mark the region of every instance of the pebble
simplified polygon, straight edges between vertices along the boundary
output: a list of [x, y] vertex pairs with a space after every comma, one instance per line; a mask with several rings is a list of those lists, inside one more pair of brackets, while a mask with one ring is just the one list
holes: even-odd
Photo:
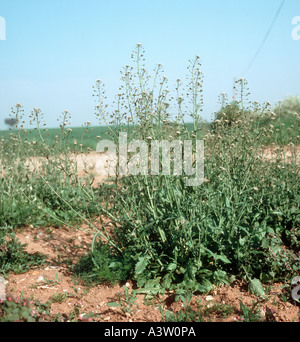
[[214, 307], [212, 306], [215, 305], [211, 302], [210, 302], [205, 306], [208, 308]]
[[214, 299], [213, 296], [209, 295], [205, 298], [207, 302], [208, 301], [212, 301]]
[[20, 283], [27, 279], [28, 278], [23, 278], [17, 283]]

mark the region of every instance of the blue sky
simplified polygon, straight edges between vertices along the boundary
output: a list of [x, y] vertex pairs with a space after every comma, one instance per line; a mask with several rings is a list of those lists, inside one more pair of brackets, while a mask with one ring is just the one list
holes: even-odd
[[6, 40], [0, 40], [0, 129], [5, 128], [4, 119], [8, 116], [11, 106], [21, 102], [28, 116], [34, 106], [42, 109], [49, 127], [57, 127], [57, 117], [65, 110], [69, 110], [72, 116], [71, 126], [80, 126], [87, 121], [97, 124], [94, 112], [94, 101], [92, 87], [99, 78], [105, 83], [109, 100], [113, 101], [113, 95], [117, 93], [120, 83], [120, 72], [125, 64], [131, 64], [131, 53], [137, 43], [142, 43], [146, 51], [146, 61], [150, 71], [159, 63], [163, 64], [165, 73], [169, 80], [169, 88], [173, 89], [177, 78], [185, 79], [188, 60], [197, 55], [201, 56], [204, 79], [204, 119], [210, 120], [214, 111], [218, 110], [218, 94], [226, 91], [231, 98], [234, 78], [246, 77], [251, 91], [250, 99], [261, 102], [268, 101], [273, 104], [287, 96], [293, 95], [300, 96], [300, 40], [292, 40], [292, 19], [300, 14], [300, 0], [287, 0], [266, 43], [248, 73], [243, 75], [264, 37], [279, 7], [281, 0], [96, 0], [0, 0], [0, 16], [6, 20]]

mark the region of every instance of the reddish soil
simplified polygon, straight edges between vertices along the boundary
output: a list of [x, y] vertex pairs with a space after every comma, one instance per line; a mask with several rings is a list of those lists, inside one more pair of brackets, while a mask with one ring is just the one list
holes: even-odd
[[[30, 253], [39, 252], [47, 255], [47, 264], [41, 267], [33, 269], [23, 274], [10, 274], [7, 278], [6, 292], [16, 297], [21, 296], [40, 300], [41, 303], [46, 303], [53, 295], [66, 293], [70, 294], [61, 303], [53, 302], [51, 314], [61, 314], [67, 318], [76, 305], [80, 305], [80, 313], [83, 315], [92, 311], [97, 316], [92, 321], [111, 322], [163, 322], [162, 316], [159, 310], [159, 306], [163, 307], [173, 313], [183, 309], [183, 302], [174, 302], [174, 294], [170, 293], [166, 295], [147, 302], [142, 294], [138, 294], [136, 302], [128, 313], [123, 313], [119, 307], [111, 307], [106, 304], [110, 302], [118, 302], [118, 296], [124, 297], [124, 285], [128, 287], [130, 294], [135, 285], [130, 281], [125, 284], [110, 286], [104, 284], [88, 288], [80, 283], [70, 272], [70, 265], [60, 262], [67, 259], [70, 263], [74, 263], [83, 255], [90, 250], [93, 233], [84, 227], [78, 231], [66, 228], [55, 229], [55, 228], [39, 229], [28, 227], [17, 234], [18, 239], [23, 243], [27, 244], [26, 250]], [[222, 322], [233, 322], [241, 320], [240, 301], [251, 308], [253, 302], [257, 302], [258, 298], [248, 292], [244, 282], [237, 282], [229, 286], [223, 286], [216, 288], [207, 295], [195, 295], [190, 304], [193, 309], [199, 311], [199, 302], [203, 309], [206, 308], [205, 321]], [[267, 300], [260, 300], [260, 313], [263, 319], [280, 322], [299, 322], [300, 312], [299, 304], [292, 303], [292, 299], [284, 302], [280, 296], [284, 291], [281, 287], [287, 284], [274, 284], [269, 291]], [[213, 309], [214, 305], [233, 306], [233, 311], [224, 317], [221, 313]]]
[[[137, 295], [137, 302], [126, 314], [118, 307], [113, 307], [106, 305], [110, 302], [117, 302], [119, 297], [124, 298], [124, 285], [128, 287], [130, 294], [135, 285], [130, 281], [125, 284], [121, 284], [114, 286], [100, 285], [89, 288], [81, 284], [70, 272], [70, 264], [75, 264], [79, 257], [90, 251], [93, 234], [84, 224], [80, 229], [74, 230], [67, 228], [38, 228], [28, 227], [17, 233], [18, 240], [27, 244], [26, 250], [30, 253], [40, 252], [47, 256], [47, 264], [42, 267], [33, 269], [23, 274], [9, 274], [6, 286], [7, 293], [11, 293], [15, 297], [22, 296], [37, 299], [43, 304], [52, 299], [52, 295], [70, 293], [61, 303], [53, 302], [51, 307], [53, 315], [59, 313], [68, 318], [75, 305], [80, 305], [81, 314], [92, 312], [99, 316], [93, 320], [107, 322], [162, 322], [162, 316], [159, 310], [160, 306], [173, 313], [183, 310], [183, 302], [175, 302], [173, 293], [167, 294], [164, 298], [160, 297], [147, 303], [143, 295]], [[240, 310], [240, 301], [250, 308], [253, 302], [257, 302], [258, 298], [248, 292], [244, 282], [237, 282], [229, 286], [223, 286], [216, 288], [207, 295], [195, 295], [190, 304], [193, 309], [199, 311], [199, 304], [206, 309], [205, 320], [234, 322], [238, 320], [242, 314]], [[300, 305], [292, 302], [289, 293], [285, 302], [281, 295], [286, 293], [282, 287], [288, 284], [273, 284], [269, 292], [267, 300], [260, 300], [260, 313], [265, 320], [275, 320], [279, 322], [299, 322], [300, 312]], [[94, 153], [86, 156], [78, 162], [79, 175], [83, 177], [88, 173], [95, 175], [94, 186], [106, 178], [98, 175], [95, 168], [100, 167], [96, 159], [98, 155]], [[213, 309], [216, 305], [226, 305], [234, 307], [234, 311], [225, 317]], [[277, 152], [267, 148], [265, 157], [273, 160]], [[297, 150], [297, 156], [300, 150], [298, 145]], [[68, 259], [69, 265], [63, 262]]]

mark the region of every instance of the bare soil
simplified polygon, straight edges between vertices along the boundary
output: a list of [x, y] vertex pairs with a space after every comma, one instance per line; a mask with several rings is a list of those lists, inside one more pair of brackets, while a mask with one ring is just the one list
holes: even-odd
[[[135, 288], [134, 282], [129, 281], [124, 284], [112, 285], [103, 284], [91, 287], [84, 286], [70, 273], [70, 264], [75, 264], [79, 257], [90, 251], [93, 234], [84, 225], [81, 229], [76, 230], [65, 227], [57, 229], [53, 228], [46, 229], [29, 227], [18, 232], [17, 236], [21, 243], [27, 244], [26, 250], [30, 253], [40, 252], [47, 256], [47, 264], [22, 274], [11, 274], [7, 277], [8, 282], [6, 286], [7, 292], [15, 298], [21, 296], [32, 299], [38, 299], [42, 304], [52, 300], [51, 315], [60, 314], [64, 317], [68, 317], [76, 305], [80, 307], [80, 312], [82, 316], [78, 318], [84, 320], [84, 315], [91, 312], [97, 316], [92, 321], [111, 322], [162, 322], [163, 318], [159, 310], [159, 306], [163, 307], [173, 313], [183, 310], [183, 303], [179, 301], [175, 302], [174, 293], [169, 293], [146, 302], [144, 295], [138, 293], [136, 303], [128, 312], [124, 312], [118, 307], [111, 307], [106, 304], [118, 301], [119, 296], [124, 299], [124, 285], [128, 288], [130, 294]], [[217, 287], [207, 295], [195, 295], [190, 303], [190, 307], [199, 312], [199, 303], [206, 311], [205, 320], [215, 322], [233, 322], [241, 320], [242, 313], [240, 309], [240, 301], [250, 308], [254, 302], [258, 301], [257, 297], [247, 291], [247, 287], [243, 281], [238, 281], [230, 286], [223, 286]], [[285, 284], [273, 284], [268, 294], [267, 300], [260, 300], [260, 313], [263, 319], [280, 322], [299, 322], [300, 312], [299, 304], [292, 303], [291, 298], [287, 301], [282, 300], [281, 295], [285, 292], [282, 288]], [[234, 308], [233, 312], [225, 316], [213, 309], [215, 305], [230, 306]], [[70, 294], [61, 302], [54, 302], [52, 296], [64, 292]], [[61, 262], [67, 260], [68, 264]]]

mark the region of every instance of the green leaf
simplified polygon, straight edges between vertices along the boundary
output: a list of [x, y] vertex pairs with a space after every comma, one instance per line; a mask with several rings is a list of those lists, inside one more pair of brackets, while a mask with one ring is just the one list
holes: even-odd
[[227, 208], [231, 208], [230, 201], [227, 197], [226, 197], [225, 201], [226, 205]]
[[121, 305], [115, 302], [110, 302], [106, 304], [110, 307], [118, 307]]
[[174, 272], [172, 271], [176, 270], [177, 266], [177, 264], [175, 263], [170, 263], [167, 267], [167, 271]]
[[170, 273], [168, 273], [163, 279], [162, 286], [167, 289], [169, 289], [172, 283], [173, 277], [174, 276]]
[[215, 258], [215, 260], [220, 260], [224, 263], [226, 264], [230, 264], [231, 262], [228, 258], [223, 255], [216, 255]]
[[231, 263], [229, 259], [223, 255], [218, 255], [212, 252], [212, 251], [205, 247], [202, 248], [209, 253], [215, 260], [216, 261], [220, 260], [224, 263], [226, 264], [230, 264]]
[[214, 271], [213, 276], [216, 281], [219, 282], [227, 284], [229, 284], [228, 281], [227, 273], [226, 272], [221, 270], [216, 270], [218, 271]]
[[242, 246], [246, 245], [245, 244], [246, 239], [245, 238], [241, 238], [240, 236], [239, 240], [239, 244]]
[[251, 293], [257, 296], [264, 296], [265, 294], [264, 288], [263, 287], [260, 281], [261, 280], [255, 279], [251, 279], [248, 285], [248, 288]]
[[195, 292], [196, 290], [203, 293], [206, 293], [212, 290], [213, 289], [213, 285], [212, 284], [209, 280], [205, 279], [201, 284], [197, 284], [195, 288]]
[[146, 256], [140, 257], [138, 261], [135, 266], [135, 274], [138, 275], [142, 274], [143, 272], [146, 268], [149, 263], [150, 258], [147, 254]]
[[281, 216], [285, 215], [281, 212], [279, 211], [273, 211], [275, 212], [271, 212], [271, 214]]
[[266, 230], [268, 234], [270, 234], [274, 235], [275, 233], [274, 229], [270, 227], [269, 228], [268, 226]]
[[274, 245], [276, 246], [272, 246], [270, 247], [270, 251], [272, 254], [276, 254], [282, 250], [282, 247], [279, 245]]
[[297, 211], [297, 208], [294, 206], [291, 207], [291, 212], [292, 214], [297, 213], [298, 209]]
[[144, 287], [145, 288], [142, 288], [135, 290], [135, 293], [140, 294], [147, 294], [145, 295], [149, 298], [158, 294], [158, 293], [162, 293], [164, 289], [162, 287], [160, 284], [161, 279], [159, 278], [154, 278], [156, 279], [151, 279], [147, 281]]

